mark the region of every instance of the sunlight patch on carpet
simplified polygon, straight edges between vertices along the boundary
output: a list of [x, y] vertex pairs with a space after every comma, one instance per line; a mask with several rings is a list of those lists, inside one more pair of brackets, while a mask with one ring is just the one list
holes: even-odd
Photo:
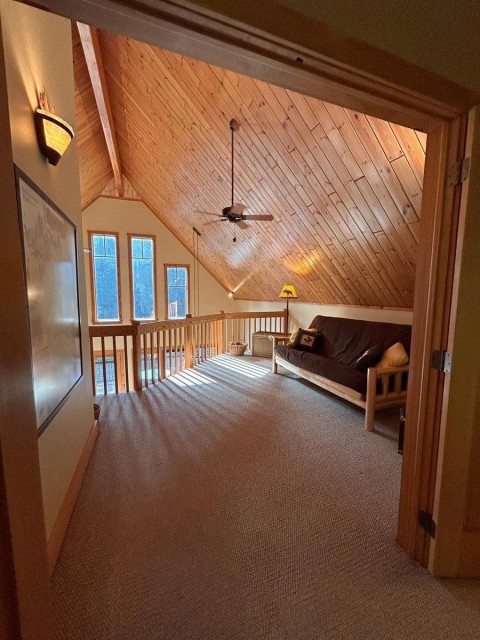
[[250, 378], [261, 378], [268, 374], [270, 371], [263, 366], [259, 366], [253, 363], [248, 363], [244, 360], [236, 357], [225, 354], [215, 358], [213, 363], [221, 367]]
[[188, 369], [169, 377], [169, 380], [179, 387], [196, 386], [210, 384], [215, 384], [216, 381], [206, 376], [201, 373], [196, 369]]

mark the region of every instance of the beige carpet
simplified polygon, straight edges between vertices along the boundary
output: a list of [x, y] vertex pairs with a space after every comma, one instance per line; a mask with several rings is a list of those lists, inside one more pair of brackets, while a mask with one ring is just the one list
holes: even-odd
[[126, 394], [102, 400], [101, 431], [53, 579], [58, 639], [172, 640], [389, 639], [429, 638], [458, 640], [480, 638], [480, 581], [438, 581], [406, 557], [394, 542], [401, 459], [395, 451], [396, 410], [380, 426], [381, 433], [369, 434], [363, 430], [363, 412], [289, 374], [272, 376], [266, 359], [223, 357], [138, 394]]

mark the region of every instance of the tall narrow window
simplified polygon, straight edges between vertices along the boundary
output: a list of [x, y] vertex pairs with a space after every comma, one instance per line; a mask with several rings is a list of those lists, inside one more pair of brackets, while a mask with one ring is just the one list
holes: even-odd
[[119, 322], [121, 318], [119, 291], [118, 235], [114, 233], [102, 233], [90, 232], [91, 266], [92, 283], [93, 315], [94, 322]]
[[165, 265], [166, 279], [166, 317], [170, 319], [185, 318], [187, 313], [189, 313], [189, 265]]
[[153, 320], [156, 318], [155, 273], [155, 241], [153, 236], [129, 236], [130, 250], [130, 260], [132, 315], [134, 320]]

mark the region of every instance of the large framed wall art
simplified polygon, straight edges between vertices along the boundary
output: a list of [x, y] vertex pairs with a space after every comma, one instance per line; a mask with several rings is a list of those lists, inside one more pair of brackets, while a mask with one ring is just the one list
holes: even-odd
[[78, 286], [76, 226], [21, 170], [15, 167], [19, 215], [23, 238], [23, 247], [32, 355], [32, 370], [37, 426], [39, 434], [45, 430], [83, 374]]

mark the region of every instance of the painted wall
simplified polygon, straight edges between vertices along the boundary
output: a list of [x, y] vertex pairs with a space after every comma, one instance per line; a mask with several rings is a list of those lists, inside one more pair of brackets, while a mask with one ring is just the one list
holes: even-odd
[[[81, 246], [82, 226], [77, 148], [74, 140], [58, 167], [51, 166], [41, 154], [37, 144], [33, 116], [34, 109], [38, 107], [38, 92], [44, 88], [51, 105], [55, 106], [59, 115], [75, 126], [74, 86], [70, 22], [64, 19], [15, 2], [1, 0], [1, 12], [14, 162], [39, 186], [78, 227], [78, 237]], [[38, 440], [38, 444], [47, 537], [51, 532], [93, 422], [93, 402], [89, 358], [87, 311], [83, 260], [78, 264], [84, 363], [84, 375], [61, 410]]]
[[475, 91], [480, 92], [480, 65], [471, 64], [473, 60], [480, 60], [480, 12], [477, 0], [458, 0], [454, 3], [435, 0], [405, 0], [403, 2], [360, 0], [277, 0], [282, 4], [328, 25], [335, 33], [356, 38], [406, 60], [418, 66], [445, 77]]
[[[291, 330], [294, 327], [308, 327], [313, 319], [316, 315], [321, 315], [391, 323], [400, 324], [407, 324], [411, 325], [413, 322], [413, 311], [408, 311], [392, 310], [367, 307], [353, 307], [333, 305], [325, 305], [297, 302], [289, 302], [289, 326]], [[236, 300], [234, 303], [235, 306], [234, 311], [272, 311], [286, 309], [286, 303], [282, 302], [263, 302]]]
[[[83, 234], [84, 247], [88, 247], [88, 231], [114, 231], [119, 233], [119, 246], [122, 316], [122, 321], [127, 324], [131, 319], [129, 275], [128, 246], [127, 234], [141, 234], [156, 236], [157, 296], [158, 319], [165, 319], [165, 297], [164, 264], [190, 264], [190, 276], [193, 281], [193, 256], [160, 221], [143, 202], [106, 198], [99, 198], [83, 211]], [[233, 309], [232, 302], [224, 288], [201, 266], [199, 272], [200, 301], [198, 314], [205, 315]], [[90, 261], [89, 255], [85, 253], [85, 268], [87, 275], [87, 294], [89, 313], [88, 318], [92, 320], [91, 300]], [[193, 288], [190, 292], [191, 311], [193, 315]]]

